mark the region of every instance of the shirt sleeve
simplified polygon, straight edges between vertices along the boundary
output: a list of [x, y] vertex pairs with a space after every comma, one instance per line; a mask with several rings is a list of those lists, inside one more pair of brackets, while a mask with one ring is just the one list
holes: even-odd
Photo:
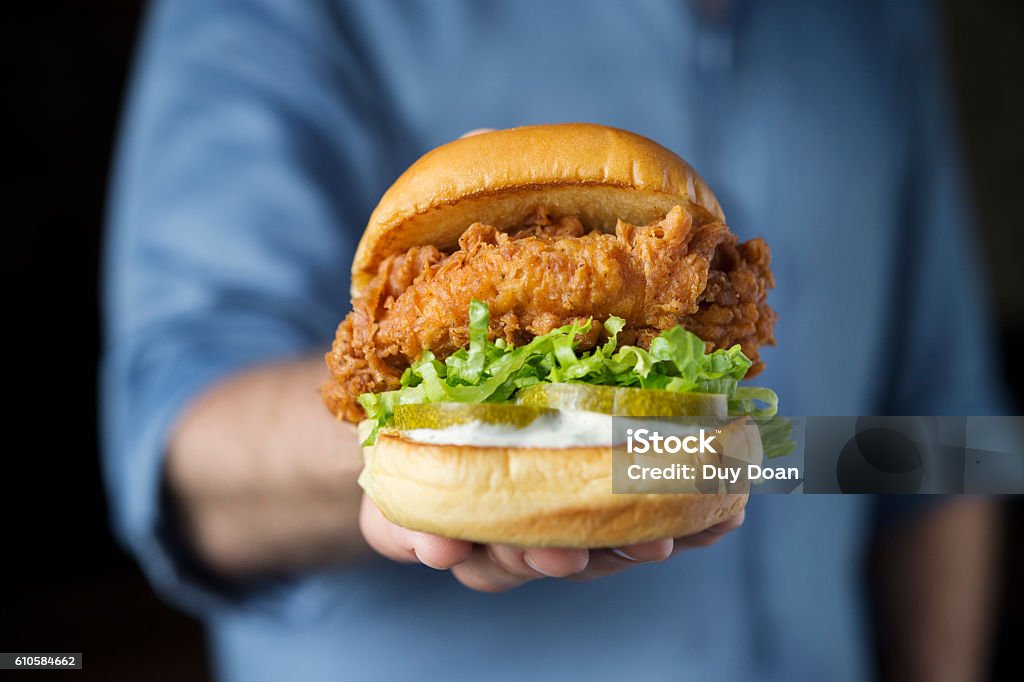
[[[1004, 415], [1010, 406], [1000, 365], [987, 282], [980, 264], [980, 233], [974, 221], [969, 188], [960, 149], [940, 29], [933, 3], [914, 1], [893, 6], [898, 46], [895, 67], [900, 71], [906, 127], [910, 153], [903, 209], [895, 300], [891, 301], [891, 357], [885, 359], [889, 380], [881, 414], [904, 415]], [[930, 495], [885, 495], [877, 497], [877, 527], [893, 526], [956, 499], [951, 497]]]
[[102, 367], [102, 425], [105, 475], [116, 534], [138, 559], [158, 591], [185, 607], [197, 611], [234, 597], [204, 578], [175, 537], [167, 506], [161, 502], [163, 458], [168, 435], [184, 406], [198, 393], [229, 375], [255, 364], [324, 351], [347, 304], [349, 267], [362, 222], [391, 172], [388, 159], [395, 159], [381, 98], [361, 70], [355, 49], [338, 31], [339, 20], [315, 3], [228, 0], [214, 3], [172, 2], [157, 2], [148, 14], [122, 128], [111, 191], [104, 259], [105, 346]]
[[882, 414], [957, 415], [993, 415], [1006, 413], [1008, 402], [996, 347], [990, 297], [979, 261], [981, 237], [970, 208], [969, 183], [962, 164], [936, 12], [931, 2], [895, 3], [898, 48], [894, 67], [901, 73], [900, 90], [910, 154], [905, 188], [895, 292], [891, 305], [891, 355], [883, 360], [889, 383], [882, 408]]

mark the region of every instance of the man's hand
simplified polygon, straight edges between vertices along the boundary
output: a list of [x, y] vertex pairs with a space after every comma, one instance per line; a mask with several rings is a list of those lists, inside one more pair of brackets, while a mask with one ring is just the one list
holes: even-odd
[[364, 496], [360, 514], [360, 528], [368, 544], [381, 555], [398, 562], [421, 563], [437, 570], [449, 570], [465, 587], [484, 592], [502, 592], [532, 580], [548, 577], [586, 580], [610, 575], [639, 564], [663, 561], [685, 549], [710, 546], [743, 523], [744, 512], [700, 533], [682, 538], [658, 540], [614, 549], [593, 549], [523, 548], [501, 545], [480, 545], [406, 529], [387, 520], [370, 499]]

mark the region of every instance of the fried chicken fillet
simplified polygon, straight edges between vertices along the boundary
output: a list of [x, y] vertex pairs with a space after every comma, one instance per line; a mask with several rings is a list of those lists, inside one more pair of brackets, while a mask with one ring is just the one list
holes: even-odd
[[642, 227], [619, 221], [613, 234], [585, 232], [580, 220], [571, 215], [553, 219], [541, 210], [517, 232], [506, 233], [479, 222], [469, 226], [459, 240], [459, 248], [449, 255], [432, 246], [415, 247], [383, 260], [374, 276], [353, 301], [353, 310], [339, 325], [333, 346], [326, 358], [332, 377], [323, 388], [324, 403], [339, 417], [355, 422], [366, 417], [356, 398], [362, 393], [398, 389], [402, 372], [426, 349], [442, 359], [468, 343], [468, 309], [472, 298], [488, 303], [491, 315], [490, 336], [518, 345], [560, 326], [594, 318], [593, 333], [578, 342], [585, 349], [599, 342], [603, 321], [614, 315], [627, 321], [619, 342], [644, 347], [661, 331], [679, 324], [705, 340], [709, 350], [738, 344], [754, 362], [747, 377], [760, 373], [759, 347], [773, 343], [774, 311], [765, 303], [768, 289], [774, 287], [768, 244], [757, 238], [740, 244], [725, 223], [712, 219], [698, 220], [678, 205], [660, 220]]

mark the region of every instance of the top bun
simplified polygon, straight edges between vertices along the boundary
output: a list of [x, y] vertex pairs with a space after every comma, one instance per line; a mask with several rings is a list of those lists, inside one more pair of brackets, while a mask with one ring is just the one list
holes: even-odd
[[505, 231], [519, 226], [540, 206], [557, 215], [576, 214], [587, 228], [612, 232], [618, 219], [641, 225], [661, 218], [676, 205], [682, 205], [699, 218], [725, 221], [722, 211], [710, 189], [692, 167], [671, 151], [644, 137], [619, 129], [593, 124], [566, 124], [527, 126], [485, 133], [456, 140], [430, 151], [408, 168], [388, 189], [373, 212], [354, 256], [352, 290], [353, 296], [368, 282], [383, 259], [412, 247], [431, 244], [443, 250], [453, 249], [468, 226], [479, 221]]

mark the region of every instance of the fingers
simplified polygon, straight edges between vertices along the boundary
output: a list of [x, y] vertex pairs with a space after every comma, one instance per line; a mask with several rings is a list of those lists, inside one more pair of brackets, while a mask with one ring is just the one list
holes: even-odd
[[451, 569], [454, 576], [467, 587], [486, 592], [501, 592], [531, 580], [546, 577], [565, 577], [580, 573], [586, 568], [589, 558], [589, 551], [579, 549], [528, 549], [491, 545], [485, 546], [457, 540], [453, 540], [403, 528], [387, 520], [369, 497], [364, 497], [360, 517], [360, 527], [368, 543], [378, 553], [392, 560], [405, 563], [421, 563], [436, 569]]
[[573, 578], [587, 580], [612, 575], [632, 566], [642, 563], [655, 563], [663, 561], [687, 549], [712, 546], [730, 532], [739, 528], [744, 520], [746, 512], [741, 510], [738, 514], [699, 533], [674, 539], [659, 540], [609, 550], [592, 550], [588, 569]]
[[492, 593], [503, 592], [518, 586], [534, 578], [526, 575], [518, 575], [505, 569], [497, 564], [491, 557], [488, 546], [476, 545], [466, 561], [452, 568], [452, 575], [465, 586], [476, 591]]
[[742, 526], [745, 516], [745, 510], [741, 510], [739, 513], [728, 519], [697, 534], [676, 539], [673, 555], [685, 550], [693, 548], [707, 547], [716, 543], [726, 535]]
[[439, 570], [448, 569], [467, 560], [472, 550], [472, 543], [449, 539], [403, 528], [387, 520], [376, 506], [369, 498], [364, 496], [360, 514], [360, 527], [363, 535], [372, 548], [382, 555], [395, 561], [406, 563], [417, 562]]
[[672, 555], [674, 544], [673, 539], [663, 539], [610, 549], [591, 550], [591, 558], [587, 570], [579, 575], [578, 579], [586, 580], [593, 579], [615, 574], [632, 566], [645, 563], [657, 563], [665, 560]]
[[586, 568], [590, 554], [588, 550], [578, 549], [533, 548], [525, 550], [521, 548], [493, 545], [477, 545], [467, 560], [452, 569], [453, 575], [463, 584], [472, 589], [487, 592], [502, 592], [532, 580], [547, 577], [569, 577], [580, 573]]
[[403, 528], [387, 520], [372, 501], [364, 497], [360, 517], [360, 526], [367, 541], [375, 551], [392, 560], [409, 563], [418, 562], [439, 570], [450, 569], [454, 577], [467, 587], [484, 592], [502, 592], [536, 579], [548, 577], [587, 580], [614, 574], [637, 564], [661, 562], [687, 549], [710, 546], [741, 526], [745, 517], [744, 511], [714, 526], [694, 535], [673, 539], [656, 540], [612, 549], [521, 548], [498, 545], [481, 545], [437, 536]]
[[567, 577], [581, 572], [587, 567], [589, 560], [589, 551], [584, 549], [532, 548], [527, 550], [515, 550], [522, 553], [524, 563], [545, 577]]
[[664, 539], [626, 546], [611, 550], [615, 554], [619, 557], [635, 563], [640, 562], [659, 562], [669, 558], [673, 549], [674, 543], [672, 539]]

